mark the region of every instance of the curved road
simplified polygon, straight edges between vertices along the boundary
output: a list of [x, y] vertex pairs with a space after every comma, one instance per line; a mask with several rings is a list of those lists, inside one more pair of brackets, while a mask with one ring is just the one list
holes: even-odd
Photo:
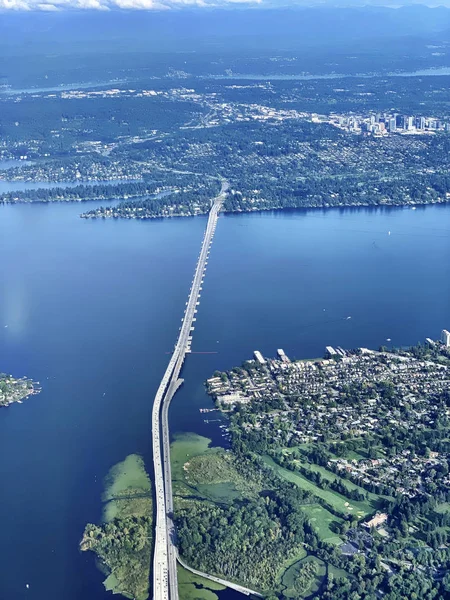
[[188, 565], [178, 556], [178, 561], [182, 567], [196, 575], [214, 582], [237, 591], [248, 596], [262, 597], [261, 594], [253, 590], [232, 582], [230, 582], [221, 578], [207, 574], [192, 568]]
[[210, 248], [215, 231], [219, 212], [229, 187], [228, 181], [222, 180], [222, 187], [220, 193], [214, 200], [210, 211], [199, 257], [182, 324], [175, 348], [155, 397], [152, 412], [152, 433], [155, 482], [156, 512], [155, 535], [153, 567], [153, 599], [158, 600], [178, 600], [177, 565], [177, 551], [175, 543], [175, 530], [172, 519], [173, 505], [170, 459], [170, 446], [168, 422], [168, 410], [171, 399], [183, 381], [179, 377], [186, 355], [190, 350], [192, 326], [196, 313]]

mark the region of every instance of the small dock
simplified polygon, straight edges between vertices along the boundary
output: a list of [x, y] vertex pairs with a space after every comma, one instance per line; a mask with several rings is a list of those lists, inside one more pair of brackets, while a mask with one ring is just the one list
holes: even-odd
[[266, 364], [266, 361], [262, 355], [260, 351], [256, 350], [254, 352], [254, 356], [258, 363], [262, 365], [262, 364]]
[[283, 349], [277, 349], [277, 354], [282, 361], [282, 362], [286, 363], [290, 363], [291, 362], [290, 360], [285, 353]]

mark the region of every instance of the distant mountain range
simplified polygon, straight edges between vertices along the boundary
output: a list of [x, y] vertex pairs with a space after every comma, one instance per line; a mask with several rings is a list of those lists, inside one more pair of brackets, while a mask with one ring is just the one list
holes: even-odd
[[395, 8], [414, 6], [437, 7], [445, 7], [450, 8], [450, 0], [283, 0], [263, 0], [259, 6], [276, 8], [285, 7], [330, 7], [356, 7], [361, 8], [367, 6], [371, 6]]
[[[126, 10], [97, 11], [23, 12], [7, 11], [0, 14], [0, 68], [7, 55], [37, 53], [134, 52], [219, 51], [246, 49], [266, 51], [271, 50], [299, 50], [307, 48], [320, 48], [324, 50], [347, 46], [352, 50], [358, 51], [367, 46], [371, 51], [382, 43], [394, 43], [397, 39], [414, 46], [416, 38], [422, 44], [450, 38], [450, 8], [442, 6], [434, 8], [413, 4], [413, 0], [405, 0], [411, 5], [396, 9], [379, 6], [356, 6], [362, 0], [344, 0], [356, 4], [352, 7], [342, 8], [330, 5], [328, 1], [319, 6], [309, 7], [297, 7], [221, 9], [188, 9], [168, 11], [142, 11]], [[398, 0], [384, 0], [391, 3]]]

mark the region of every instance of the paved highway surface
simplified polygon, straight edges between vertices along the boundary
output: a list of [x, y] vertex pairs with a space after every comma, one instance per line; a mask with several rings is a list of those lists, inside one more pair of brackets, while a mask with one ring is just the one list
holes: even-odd
[[178, 600], [176, 531], [172, 520], [173, 504], [170, 459], [170, 446], [168, 422], [168, 409], [171, 400], [183, 380], [179, 377], [186, 355], [190, 350], [194, 320], [198, 304], [210, 247], [214, 234], [220, 209], [229, 187], [228, 181], [223, 180], [221, 191], [214, 200], [210, 212], [194, 277], [177, 343], [154, 400], [152, 415], [152, 432], [155, 481], [156, 511], [155, 536], [153, 567], [153, 596], [155, 600]]

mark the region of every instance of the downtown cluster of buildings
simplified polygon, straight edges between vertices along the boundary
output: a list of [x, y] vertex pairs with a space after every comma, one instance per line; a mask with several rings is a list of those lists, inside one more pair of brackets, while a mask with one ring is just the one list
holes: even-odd
[[328, 122], [333, 125], [339, 128], [350, 132], [376, 135], [381, 136], [396, 133], [428, 133], [440, 131], [450, 132], [450, 124], [439, 119], [432, 117], [402, 115], [396, 113], [390, 114], [373, 113], [369, 115], [342, 115], [334, 114], [330, 115]]

